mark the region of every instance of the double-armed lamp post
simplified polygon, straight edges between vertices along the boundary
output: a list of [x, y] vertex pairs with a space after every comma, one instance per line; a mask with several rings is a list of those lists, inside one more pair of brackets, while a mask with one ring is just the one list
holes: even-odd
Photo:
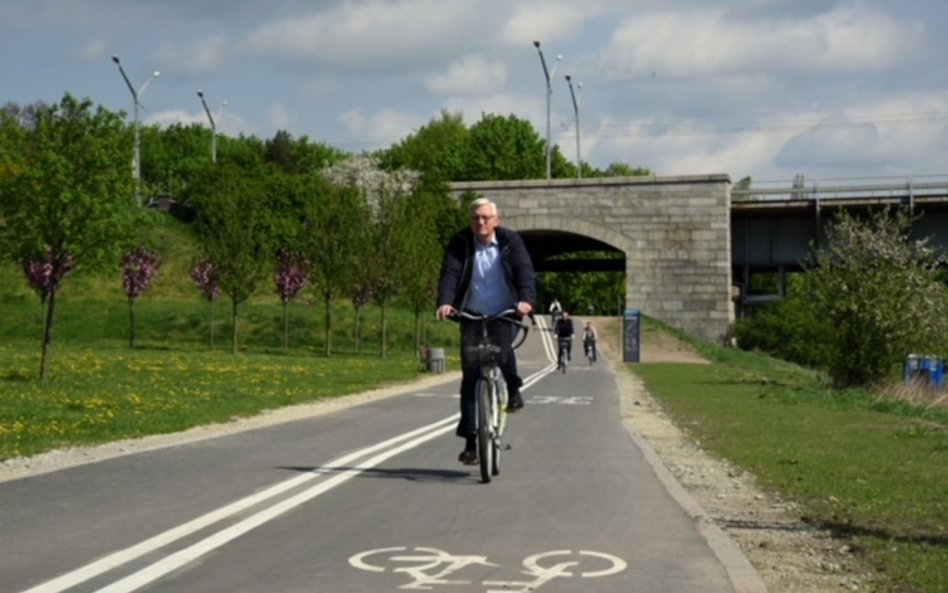
[[141, 205], [140, 186], [141, 171], [140, 154], [140, 122], [139, 118], [140, 104], [140, 99], [152, 80], [160, 76], [160, 72], [156, 70], [145, 81], [137, 91], [124, 71], [117, 55], [113, 55], [112, 60], [116, 64], [132, 95], [134, 106], [134, 141], [133, 164], [133, 172], [135, 179], [135, 199], [137, 204]]
[[547, 180], [551, 180], [551, 166], [552, 150], [550, 133], [551, 123], [552, 78], [555, 72], [558, 62], [564, 59], [562, 55], [558, 54], [554, 63], [552, 69], [548, 69], [543, 53], [540, 47], [540, 41], [535, 40], [533, 43], [537, 50], [539, 55], [545, 78], [547, 90], [546, 103], [546, 176]]
[[[217, 129], [215, 119], [208, 107], [202, 90], [198, 90], [197, 95], [201, 100], [203, 106], [210, 123], [212, 134], [212, 143], [211, 148], [212, 162], [216, 163], [217, 157]], [[223, 101], [217, 117], [219, 120], [222, 113], [228, 102]]]
[[[580, 123], [579, 110], [577, 96], [573, 86], [572, 79], [570, 74], [566, 74], [565, 78], [569, 86], [571, 96], [574, 108], [576, 132], [575, 131], [576, 141], [576, 156], [577, 178], [582, 179], [582, 163], [580, 153]], [[578, 81], [577, 87], [580, 91], [582, 88], [582, 83]]]

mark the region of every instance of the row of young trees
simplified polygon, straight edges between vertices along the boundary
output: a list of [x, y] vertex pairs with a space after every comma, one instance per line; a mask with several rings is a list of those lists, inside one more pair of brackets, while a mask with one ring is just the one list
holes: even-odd
[[[391, 148], [356, 157], [329, 146], [281, 132], [265, 142], [254, 137], [220, 138], [217, 164], [209, 158], [210, 131], [199, 125], [145, 126], [141, 131], [141, 179], [135, 179], [129, 166], [133, 133], [122, 112], [112, 112], [66, 94], [58, 104], [6, 105], [0, 112], [0, 255], [23, 265], [29, 282], [42, 299], [44, 312], [41, 376], [46, 379], [58, 287], [72, 269], [106, 270], [120, 264], [129, 301], [130, 343], [134, 345], [134, 303], [154, 275], [160, 256], [142, 242], [141, 210], [132, 198], [139, 183], [143, 195], [170, 194], [196, 214], [192, 224], [201, 252], [192, 276], [211, 305], [219, 293], [231, 302], [232, 350], [238, 350], [238, 306], [261, 289], [265, 279], [273, 273], [285, 304], [294, 296], [287, 266], [296, 268], [295, 283], [304, 278], [326, 303], [326, 354], [331, 354], [331, 301], [349, 297], [358, 311], [372, 301], [381, 307], [384, 357], [385, 313], [396, 298], [416, 311], [416, 335], [421, 335], [422, 313], [430, 309], [442, 246], [464, 222], [462, 207], [448, 196], [447, 181], [536, 178], [545, 176], [545, 144], [529, 123], [512, 116], [484, 115], [474, 126], [464, 126], [461, 114], [443, 114]], [[616, 162], [603, 172], [583, 164], [585, 177], [650, 173]], [[553, 147], [553, 176], [573, 177], [577, 170]]]
[[[216, 164], [208, 160], [182, 174], [179, 195], [197, 213], [192, 225], [201, 252], [192, 277], [210, 300], [219, 293], [230, 300], [233, 325], [232, 350], [238, 349], [238, 308], [274, 274], [286, 274], [289, 257], [303, 274], [327, 304], [344, 296], [362, 306], [370, 299], [383, 309], [382, 355], [385, 356], [384, 313], [395, 297], [403, 297], [418, 313], [431, 307], [442, 244], [463, 222], [461, 210], [441, 183], [422, 175], [380, 170], [375, 159], [367, 157], [335, 162], [338, 166], [292, 173], [285, 164], [267, 160], [266, 145], [258, 152], [250, 140], [240, 150], [224, 151]], [[41, 295], [44, 311], [41, 377], [47, 379], [57, 293], [63, 279], [74, 269], [107, 270], [122, 265], [134, 341], [134, 302], [155, 275], [159, 256], [142, 243], [142, 211], [133, 201], [134, 180], [127, 164], [132, 140], [121, 115], [66, 95], [59, 104], [5, 109], [0, 116], [0, 255], [22, 264], [31, 286]], [[326, 354], [332, 354], [330, 307], [326, 306]], [[284, 299], [293, 298], [290, 279], [282, 287]]]

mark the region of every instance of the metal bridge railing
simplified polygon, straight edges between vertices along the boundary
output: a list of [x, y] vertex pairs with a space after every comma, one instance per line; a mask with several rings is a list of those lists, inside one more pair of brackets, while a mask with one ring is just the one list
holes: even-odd
[[905, 178], [899, 177], [837, 178], [819, 180], [810, 184], [796, 184], [792, 181], [755, 182], [748, 188], [733, 187], [731, 194], [733, 202], [823, 200], [916, 198], [929, 196], [938, 197], [948, 197], [948, 175], [928, 175]]

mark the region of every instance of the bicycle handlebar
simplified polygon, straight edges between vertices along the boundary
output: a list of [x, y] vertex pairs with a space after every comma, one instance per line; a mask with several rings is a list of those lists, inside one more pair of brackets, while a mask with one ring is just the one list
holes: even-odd
[[490, 315], [476, 314], [461, 310], [456, 310], [448, 316], [451, 321], [461, 322], [462, 320], [477, 321], [484, 321], [503, 320], [517, 326], [521, 332], [519, 332], [519, 340], [515, 340], [511, 345], [512, 349], [517, 349], [525, 341], [530, 328], [522, 321], [517, 310], [512, 307], [494, 315]]

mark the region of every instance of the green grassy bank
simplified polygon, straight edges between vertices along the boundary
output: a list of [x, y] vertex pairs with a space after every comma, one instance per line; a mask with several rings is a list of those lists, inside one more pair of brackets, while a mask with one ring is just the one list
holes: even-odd
[[948, 590], [948, 410], [905, 403], [863, 391], [834, 391], [827, 388], [816, 373], [763, 356], [693, 342], [713, 364], [639, 364], [630, 366], [679, 427], [709, 450], [756, 475], [759, 485], [798, 503], [806, 523], [831, 531], [873, 570], [873, 591], [900, 593], [942, 593]]

